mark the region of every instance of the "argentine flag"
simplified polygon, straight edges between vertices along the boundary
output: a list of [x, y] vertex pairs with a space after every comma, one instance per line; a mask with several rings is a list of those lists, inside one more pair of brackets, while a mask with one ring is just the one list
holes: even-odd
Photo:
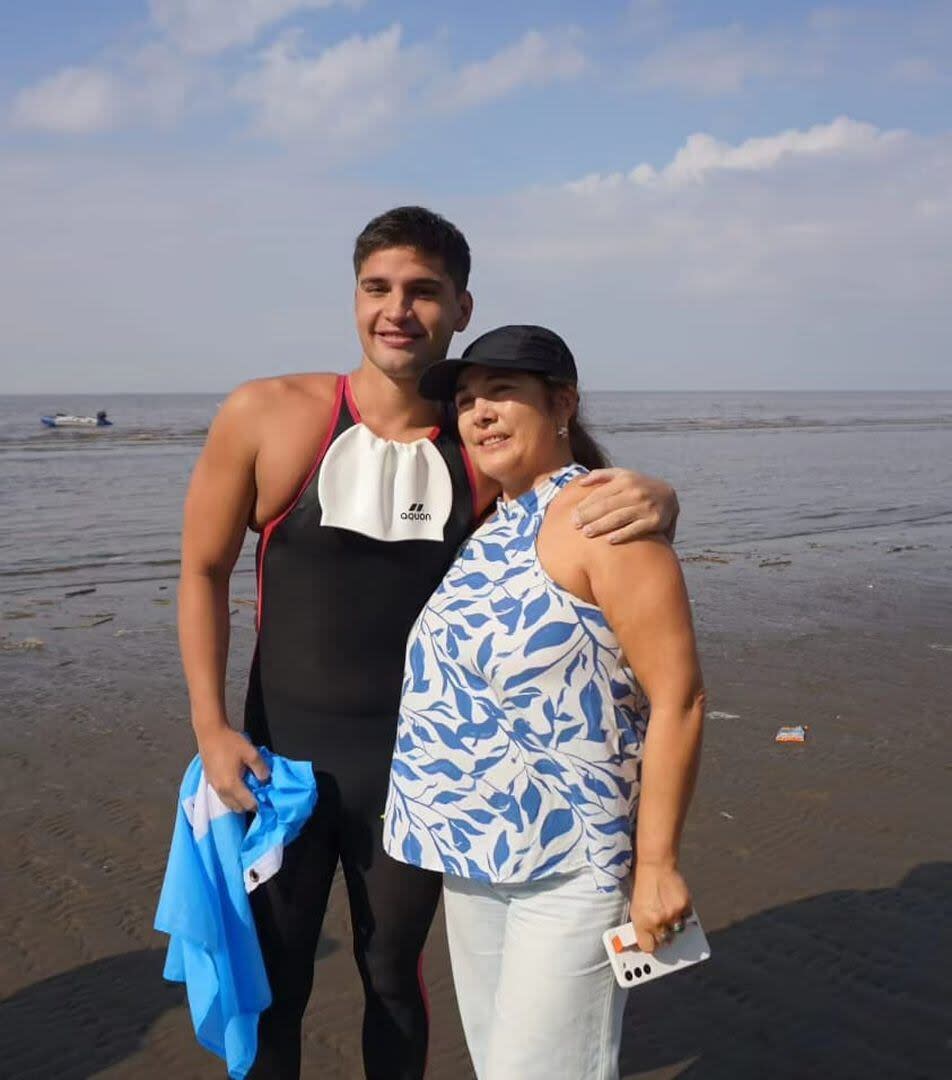
[[249, 772], [245, 779], [259, 806], [248, 828], [245, 814], [229, 811], [205, 778], [200, 757], [196, 756], [187, 768], [182, 783], [170, 853], [155, 919], [155, 929], [170, 936], [164, 973], [167, 980], [185, 983], [194, 1028], [199, 1043], [226, 1061], [231, 1080], [244, 1080], [256, 1057], [258, 1016], [270, 1005], [271, 995], [247, 893], [279, 871], [285, 846], [296, 838], [318, 800], [312, 764], [285, 759], [261, 748], [260, 753], [272, 775], [262, 783]]

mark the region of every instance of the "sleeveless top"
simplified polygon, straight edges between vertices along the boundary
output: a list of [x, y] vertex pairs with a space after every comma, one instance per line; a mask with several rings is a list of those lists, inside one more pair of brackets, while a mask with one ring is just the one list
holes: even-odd
[[405, 678], [384, 823], [384, 848], [394, 858], [432, 870], [493, 883], [521, 883], [589, 868], [598, 890], [617, 888], [630, 871], [634, 820], [648, 703], [600, 609], [559, 587], [541, 567], [535, 545], [547, 506], [566, 483], [587, 470], [572, 464], [517, 500], [497, 502], [497, 513], [471, 536], [415, 623], [408, 643]]
[[[316, 718], [342, 721], [341, 736], [360, 740], [368, 717], [382, 718], [391, 741], [399, 705], [406, 640], [411, 625], [475, 521], [472, 470], [454, 431], [434, 428], [427, 437], [405, 444], [379, 438], [363, 424], [347, 377], [340, 376], [329, 431], [307, 477], [291, 504], [263, 529], [257, 545], [258, 636], [245, 707], [245, 728], [254, 740], [286, 756], [320, 760], [320, 748], [315, 746]], [[328, 737], [326, 722], [321, 724], [321, 738]]]

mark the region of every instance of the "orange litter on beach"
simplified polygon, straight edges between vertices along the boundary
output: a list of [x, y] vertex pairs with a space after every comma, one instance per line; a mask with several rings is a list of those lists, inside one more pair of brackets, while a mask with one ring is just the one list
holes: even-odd
[[808, 729], [808, 725], [797, 725], [795, 726], [784, 726], [780, 727], [775, 736], [775, 742], [780, 743], [804, 743], [806, 738], [806, 733]]

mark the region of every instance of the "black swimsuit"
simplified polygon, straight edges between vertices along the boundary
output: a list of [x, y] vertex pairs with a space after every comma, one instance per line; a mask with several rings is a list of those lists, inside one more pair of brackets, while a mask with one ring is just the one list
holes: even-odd
[[376, 438], [362, 423], [346, 377], [340, 377], [330, 431], [305, 482], [290, 506], [263, 530], [258, 547], [258, 640], [246, 699], [245, 726], [253, 741], [285, 756], [312, 761], [318, 778], [318, 805], [307, 827], [286, 852], [281, 872], [251, 895], [274, 1000], [259, 1026], [259, 1051], [252, 1077], [298, 1077], [301, 1019], [310, 993], [317, 942], [333, 876], [339, 860], [346, 878], [354, 931], [354, 948], [366, 995], [363, 1041], [366, 1076], [390, 1080], [423, 1077], [427, 1038], [425, 997], [418, 973], [420, 954], [439, 898], [440, 876], [390, 860], [381, 849], [381, 830], [409, 630], [474, 523], [474, 489], [471, 471], [455, 433], [432, 431], [429, 438], [406, 445]]

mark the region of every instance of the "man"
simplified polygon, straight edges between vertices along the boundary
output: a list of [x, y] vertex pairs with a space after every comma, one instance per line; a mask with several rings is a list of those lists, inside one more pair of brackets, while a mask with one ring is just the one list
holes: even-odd
[[[474, 305], [467, 288], [471, 257], [464, 237], [450, 222], [420, 207], [401, 207], [372, 220], [357, 239], [354, 256], [356, 325], [362, 349], [361, 365], [352, 375], [306, 374], [259, 380], [237, 388], [220, 409], [193, 475], [185, 506], [179, 610], [180, 640], [195, 732], [208, 780], [232, 810], [254, 810], [254, 801], [242, 778], [247, 768], [263, 779], [267, 773], [251, 742], [313, 763], [318, 779], [319, 804], [305, 830], [287, 851], [281, 872], [251, 895], [274, 1002], [261, 1019], [255, 1077], [299, 1076], [301, 1019], [311, 990], [315, 950], [337, 861], [345, 874], [354, 931], [354, 952], [365, 990], [363, 1045], [366, 1076], [372, 1080], [411, 1080], [424, 1074], [428, 1021], [418, 972], [420, 954], [439, 898], [440, 876], [392, 861], [381, 850], [381, 823], [398, 712], [406, 637], [417, 614], [449, 565], [459, 544], [499, 492], [473, 470], [446, 418], [416, 391], [419, 375], [446, 354], [453, 334], [466, 328]], [[229, 629], [228, 582], [248, 527], [258, 533], [258, 643], [251, 673], [244, 719], [251, 743], [229, 724], [223, 700]], [[581, 510], [580, 526], [618, 533], [619, 540], [673, 527], [678, 505], [671, 488], [621, 470], [609, 470]]]

